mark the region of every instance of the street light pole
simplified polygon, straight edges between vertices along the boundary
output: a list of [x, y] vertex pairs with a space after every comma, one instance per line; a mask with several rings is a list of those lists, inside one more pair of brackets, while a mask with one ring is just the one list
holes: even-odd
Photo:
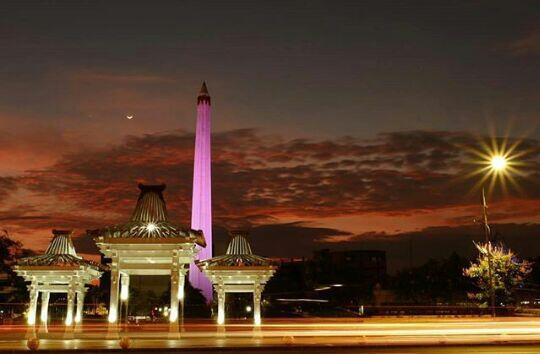
[[493, 281], [492, 258], [492, 249], [490, 237], [491, 235], [491, 230], [488, 221], [488, 208], [485, 195], [485, 190], [483, 186], [482, 191], [482, 195], [483, 217], [483, 222], [485, 234], [486, 245], [488, 264], [488, 269], [489, 287], [490, 295], [491, 311], [492, 317], [496, 317], [495, 304], [495, 294]]

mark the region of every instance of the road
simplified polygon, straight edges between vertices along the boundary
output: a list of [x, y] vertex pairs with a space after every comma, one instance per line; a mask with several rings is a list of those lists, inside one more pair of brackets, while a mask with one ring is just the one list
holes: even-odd
[[[323, 319], [302, 320], [298, 319], [266, 320], [261, 327], [255, 329], [248, 323], [235, 323], [222, 327], [206, 322], [189, 322], [182, 328], [171, 328], [166, 324], [131, 325], [127, 328], [111, 329], [104, 323], [86, 323], [81, 327], [66, 331], [63, 325], [40, 327], [33, 330], [21, 325], [0, 326], [0, 350], [26, 350], [26, 338], [36, 336], [40, 338], [40, 349], [59, 350], [84, 350], [94, 351], [118, 349], [120, 337], [130, 337], [131, 348], [140, 350], [159, 349], [170, 351], [185, 352], [190, 349], [198, 351], [215, 352], [218, 348], [225, 351], [232, 350], [236, 353], [262, 353], [279, 351], [298, 353], [309, 346], [309, 353], [321, 352], [344, 353], [483, 353], [540, 353], [540, 324], [540, 318], [499, 318], [494, 320], [489, 318], [450, 319], [428, 318], [363, 319], [361, 320]], [[522, 344], [516, 347], [507, 345]]]

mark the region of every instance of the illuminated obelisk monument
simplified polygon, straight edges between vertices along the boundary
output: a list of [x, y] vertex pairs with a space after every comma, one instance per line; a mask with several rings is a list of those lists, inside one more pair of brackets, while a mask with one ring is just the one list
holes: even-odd
[[[211, 101], [205, 82], [202, 87], [197, 99], [197, 114], [195, 148], [192, 205], [192, 211], [191, 228], [195, 230], [202, 230], [206, 241], [206, 247], [201, 249], [196, 258], [196, 260], [212, 259], [212, 217], [211, 194]], [[189, 279], [193, 286], [200, 289], [208, 302], [212, 302], [212, 283], [198, 268], [193, 262], [190, 266]]]

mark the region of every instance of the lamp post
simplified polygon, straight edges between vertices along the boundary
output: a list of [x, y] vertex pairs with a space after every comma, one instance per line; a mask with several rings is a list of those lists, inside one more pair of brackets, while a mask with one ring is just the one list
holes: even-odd
[[[485, 187], [482, 187], [482, 198], [483, 220], [488, 264], [488, 272], [490, 296], [491, 317], [496, 317], [495, 304], [495, 292], [493, 280], [492, 254], [491, 237], [491, 230], [488, 221], [488, 207], [485, 195]], [[504, 172], [508, 164], [507, 158], [503, 155], [494, 155], [490, 158], [489, 167], [491, 174], [500, 174]]]
[[490, 294], [490, 301], [491, 313], [492, 317], [496, 317], [495, 304], [495, 296], [493, 280], [492, 262], [491, 245], [491, 231], [489, 226], [488, 219], [487, 205], [485, 195], [485, 190], [483, 186], [482, 191], [482, 196], [483, 218], [483, 223], [485, 235], [486, 246], [488, 265], [489, 290]]

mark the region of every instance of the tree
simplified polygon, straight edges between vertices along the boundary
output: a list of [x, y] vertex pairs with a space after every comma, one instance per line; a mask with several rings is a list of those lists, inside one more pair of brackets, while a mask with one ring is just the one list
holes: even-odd
[[[493, 285], [495, 299], [497, 304], [509, 304], [513, 302], [512, 294], [515, 288], [523, 284], [526, 277], [530, 274], [532, 267], [532, 263], [528, 261], [519, 259], [510, 249], [506, 249], [502, 244], [494, 245], [487, 243], [474, 244], [479, 251], [479, 257], [468, 266], [462, 273], [467, 277], [473, 279], [479, 291], [475, 293], [469, 293], [469, 297], [488, 305]], [[489, 262], [491, 262], [491, 273], [492, 281], [490, 279]]]
[[7, 230], [0, 229], [0, 274], [4, 276], [1, 286], [11, 290], [0, 293], [0, 302], [19, 302], [25, 300], [27, 296], [26, 286], [24, 280], [16, 275], [12, 268], [17, 258], [27, 257], [35, 254], [30, 250], [23, 248], [21, 243], [10, 238]]

